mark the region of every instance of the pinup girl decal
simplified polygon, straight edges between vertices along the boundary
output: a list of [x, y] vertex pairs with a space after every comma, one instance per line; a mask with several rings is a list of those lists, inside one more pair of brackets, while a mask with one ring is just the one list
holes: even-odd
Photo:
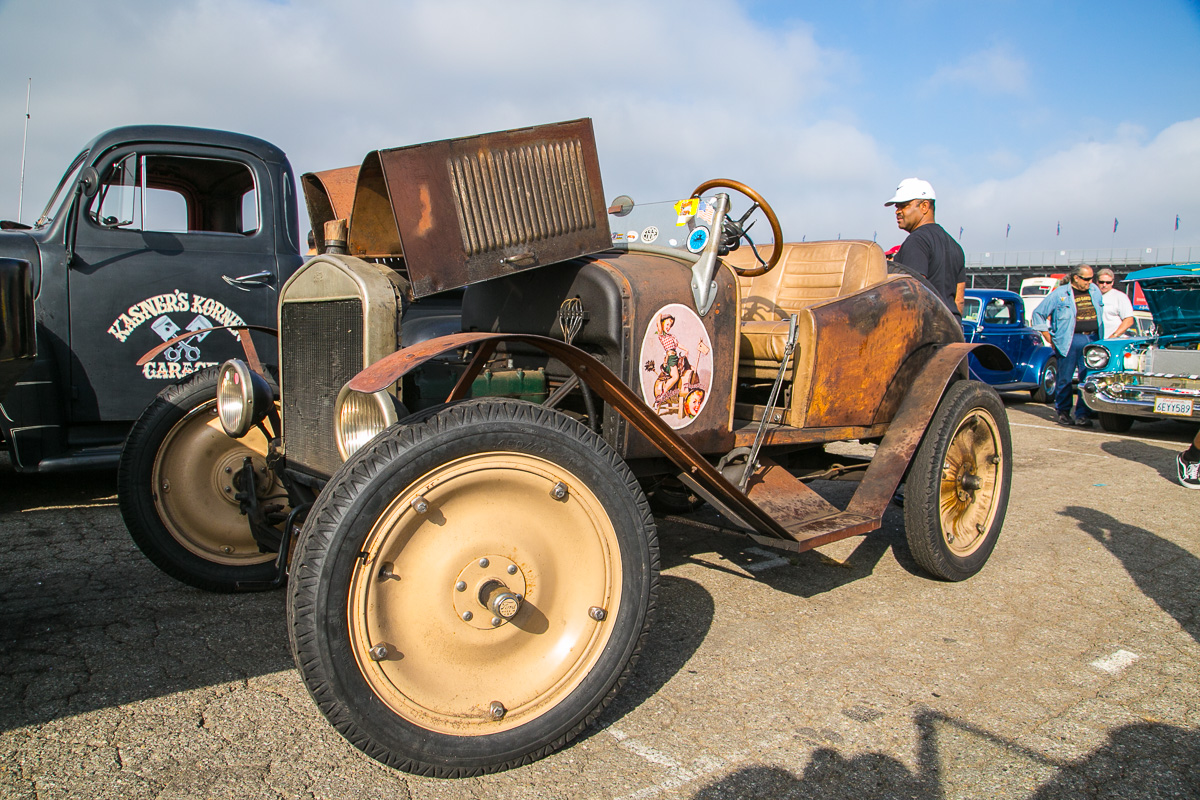
[[701, 411], [711, 386], [712, 370], [711, 347], [708, 334], [700, 320], [692, 310], [680, 304], [671, 304], [662, 308], [652, 318], [642, 344], [641, 358], [643, 365], [642, 387], [644, 400], [673, 428], [681, 428], [689, 424]]

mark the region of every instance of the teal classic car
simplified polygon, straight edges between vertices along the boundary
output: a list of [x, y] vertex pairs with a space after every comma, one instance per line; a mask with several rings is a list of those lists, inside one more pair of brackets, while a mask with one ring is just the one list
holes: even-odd
[[1130, 274], [1126, 280], [1139, 283], [1146, 297], [1156, 329], [1156, 335], [1103, 340], [1084, 349], [1084, 360], [1087, 370], [1080, 389], [1085, 403], [1098, 414], [1101, 427], [1110, 432], [1127, 432], [1136, 419], [1169, 419], [1200, 420], [1200, 263], [1147, 268]]

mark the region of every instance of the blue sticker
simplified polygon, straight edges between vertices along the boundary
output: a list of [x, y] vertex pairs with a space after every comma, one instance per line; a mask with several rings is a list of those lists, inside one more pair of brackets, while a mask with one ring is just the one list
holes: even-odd
[[695, 253], [699, 253], [705, 246], [708, 240], [709, 234], [708, 228], [702, 226], [698, 226], [692, 231], [687, 240], [687, 247], [690, 252]]

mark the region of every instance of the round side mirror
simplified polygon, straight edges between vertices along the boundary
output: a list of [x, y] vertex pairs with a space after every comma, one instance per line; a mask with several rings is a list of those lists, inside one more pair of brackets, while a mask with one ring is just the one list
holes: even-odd
[[84, 195], [90, 198], [95, 195], [99, 188], [100, 178], [96, 168], [89, 166], [84, 168], [81, 172], [79, 180], [79, 184]]

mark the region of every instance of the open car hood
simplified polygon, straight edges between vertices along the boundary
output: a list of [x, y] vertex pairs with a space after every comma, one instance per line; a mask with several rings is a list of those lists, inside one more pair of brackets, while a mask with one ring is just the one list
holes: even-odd
[[1135, 281], [1139, 283], [1145, 296], [1159, 334], [1167, 336], [1200, 333], [1200, 264], [1188, 264], [1148, 268], [1131, 273], [1126, 277], [1126, 281]]

